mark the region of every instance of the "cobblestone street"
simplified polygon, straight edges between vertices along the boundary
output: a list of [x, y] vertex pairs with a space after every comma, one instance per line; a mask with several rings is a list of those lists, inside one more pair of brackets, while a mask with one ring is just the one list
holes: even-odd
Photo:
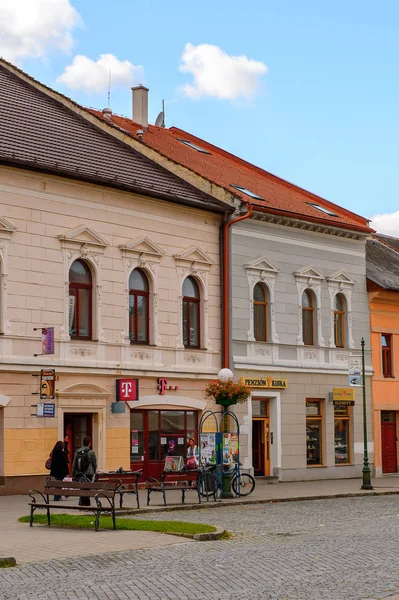
[[[71, 600], [168, 599], [172, 600], [217, 599], [248, 600], [257, 598], [279, 600], [356, 600], [385, 598], [399, 592], [399, 506], [397, 496], [320, 500], [264, 505], [237, 506], [196, 511], [180, 511], [147, 515], [146, 518], [194, 521], [218, 525], [229, 529], [234, 537], [230, 540], [214, 542], [180, 543], [168, 546], [27, 564], [20, 567], [0, 570], [0, 598], [6, 600]], [[96, 533], [89, 530], [86, 536], [91, 539]]]

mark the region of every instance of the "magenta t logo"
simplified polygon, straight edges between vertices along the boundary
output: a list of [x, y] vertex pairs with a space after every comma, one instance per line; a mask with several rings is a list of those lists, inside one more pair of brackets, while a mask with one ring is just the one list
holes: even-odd
[[132, 392], [133, 387], [131, 382], [127, 381], [123, 381], [121, 385], [122, 394], [123, 398], [130, 398], [130, 396]]
[[164, 395], [167, 388], [168, 382], [169, 381], [165, 378], [159, 378], [158, 381], [158, 389], [160, 390], [159, 393], [160, 395]]

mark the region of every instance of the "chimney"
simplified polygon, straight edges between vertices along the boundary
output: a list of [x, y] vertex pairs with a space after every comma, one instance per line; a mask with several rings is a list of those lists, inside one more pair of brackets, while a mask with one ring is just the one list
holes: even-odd
[[109, 107], [107, 108], [102, 109], [102, 114], [105, 119], [110, 121], [112, 117], [112, 111]]
[[144, 128], [148, 128], [148, 95], [149, 89], [143, 86], [144, 85], [140, 85], [132, 88], [133, 110], [133, 120]]

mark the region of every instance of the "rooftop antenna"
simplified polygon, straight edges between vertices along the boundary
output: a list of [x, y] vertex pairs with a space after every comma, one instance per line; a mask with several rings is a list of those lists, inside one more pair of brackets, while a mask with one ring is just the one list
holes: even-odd
[[108, 94], [108, 108], [110, 108], [110, 103], [111, 85], [111, 68], [109, 68], [109, 77]]
[[162, 100], [162, 110], [158, 115], [155, 122], [155, 126], [165, 128], [165, 115], [164, 104], [164, 100]]

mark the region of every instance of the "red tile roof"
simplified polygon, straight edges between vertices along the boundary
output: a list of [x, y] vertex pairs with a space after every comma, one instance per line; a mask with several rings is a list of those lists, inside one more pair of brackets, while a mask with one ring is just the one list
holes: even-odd
[[[219, 148], [176, 127], [164, 128], [149, 125], [142, 137], [142, 142], [171, 160], [193, 171], [204, 178], [233, 193], [244, 201], [250, 201], [256, 210], [293, 217], [305, 220], [368, 232], [372, 231], [366, 219], [296, 186]], [[137, 133], [142, 127], [129, 118], [113, 114], [110, 122], [117, 127], [121, 128], [138, 140]], [[252, 198], [245, 194], [232, 188], [231, 184], [243, 187], [260, 196], [261, 200]], [[206, 150], [210, 154], [196, 151], [178, 140], [186, 140]], [[314, 203], [336, 214], [336, 216], [326, 214], [307, 203]], [[94, 114], [103, 119], [101, 111], [89, 109]]]

